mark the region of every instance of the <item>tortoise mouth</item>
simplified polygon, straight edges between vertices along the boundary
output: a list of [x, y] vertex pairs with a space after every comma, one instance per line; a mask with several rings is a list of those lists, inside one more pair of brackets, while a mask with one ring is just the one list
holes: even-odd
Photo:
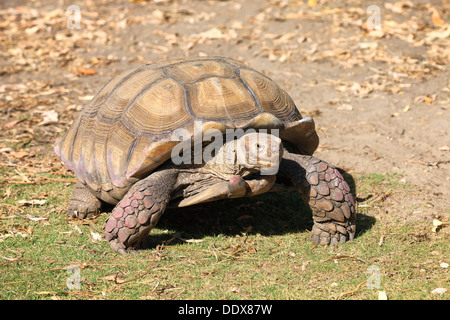
[[278, 161], [258, 161], [258, 163], [260, 166], [260, 174], [263, 175], [274, 175], [278, 172], [280, 164], [280, 162]]
[[236, 175], [232, 176], [229, 180], [216, 183], [198, 193], [183, 199], [176, 204], [177, 207], [184, 207], [206, 202], [215, 201], [228, 198], [235, 198], [253, 196], [269, 191], [276, 181], [276, 175], [268, 175], [252, 174], [245, 179], [241, 176]]

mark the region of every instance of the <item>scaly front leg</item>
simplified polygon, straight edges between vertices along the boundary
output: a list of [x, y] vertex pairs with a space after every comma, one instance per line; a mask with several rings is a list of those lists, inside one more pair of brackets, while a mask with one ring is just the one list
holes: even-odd
[[278, 174], [282, 177], [291, 181], [292, 185], [299, 191], [305, 201], [311, 208], [313, 214], [314, 224], [311, 233], [311, 239], [314, 244], [327, 244], [334, 245], [339, 242], [343, 243], [348, 240], [353, 240], [356, 229], [356, 213], [354, 200], [349, 187], [337, 169], [326, 162], [312, 156], [306, 156], [286, 152], [283, 156]]
[[106, 222], [105, 227], [105, 237], [110, 243], [112, 249], [122, 254], [132, 252], [139, 247], [150, 231], [157, 223], [164, 212], [169, 201], [176, 182], [177, 173], [170, 170], [165, 170], [154, 173], [133, 185], [123, 199], [119, 202]]

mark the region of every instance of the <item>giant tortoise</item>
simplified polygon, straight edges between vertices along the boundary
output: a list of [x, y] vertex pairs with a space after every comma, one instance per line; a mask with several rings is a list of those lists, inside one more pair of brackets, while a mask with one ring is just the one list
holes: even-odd
[[268, 77], [236, 60], [220, 57], [171, 60], [148, 64], [125, 72], [109, 81], [90, 102], [84, 106], [66, 134], [56, 142], [55, 150], [65, 164], [78, 178], [68, 208], [69, 215], [83, 219], [99, 213], [104, 203], [116, 205], [104, 226], [105, 236], [113, 250], [123, 254], [139, 248], [168, 206], [183, 207], [221, 199], [252, 196], [267, 192], [295, 189], [311, 208], [314, 222], [310, 237], [313, 243], [333, 245], [354, 239], [355, 231], [355, 204], [349, 187], [337, 169], [324, 161], [312, 156], [319, 143], [313, 118], [303, 118], [289, 95]]

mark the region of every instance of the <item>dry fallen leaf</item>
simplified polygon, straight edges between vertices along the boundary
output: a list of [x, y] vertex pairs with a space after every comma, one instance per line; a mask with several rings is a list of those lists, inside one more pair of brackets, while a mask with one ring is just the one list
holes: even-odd
[[181, 239], [181, 240], [186, 242], [189, 243], [200, 243], [204, 240], [200, 239]]
[[117, 284], [120, 284], [126, 282], [125, 280], [119, 278], [118, 275], [119, 274], [114, 274], [116, 275], [112, 275], [106, 276], [102, 278], [99, 278], [107, 281], [113, 281]]
[[41, 111], [42, 117], [43, 115], [43, 119], [39, 124], [38, 122], [38, 126], [41, 126], [56, 123], [58, 122], [58, 113], [54, 110], [48, 110], [46, 111]]
[[36, 294], [41, 295], [51, 295], [49, 294], [53, 295], [58, 293], [57, 292], [47, 291], [41, 291], [37, 292], [33, 292]]
[[193, 37], [197, 37], [205, 39], [220, 39], [224, 38], [224, 34], [223, 33], [220, 29], [216, 28], [212, 28], [212, 29], [206, 31], [198, 34], [192, 35]]
[[392, 3], [386, 2], [384, 5], [385, 8], [390, 10], [396, 13], [403, 13], [404, 10], [402, 9], [407, 8], [411, 8], [414, 6], [412, 2], [410, 1], [398, 1], [400, 2]]
[[101, 241], [103, 240], [103, 236], [101, 234], [94, 232], [91, 231], [91, 235], [93, 243], [94, 242]]
[[435, 233], [442, 227], [448, 225], [450, 225], [450, 223], [446, 222], [442, 222], [436, 219], [433, 220], [433, 225], [432, 232]]
[[311, 261], [306, 261], [302, 263], [301, 270], [304, 271], [306, 270], [307, 266], [310, 262]]
[[28, 156], [30, 154], [26, 151], [14, 151], [10, 152], [10, 155], [14, 157], [14, 158], [21, 159], [22, 159]]
[[35, 217], [29, 214], [28, 214], [26, 215], [25, 216], [25, 217], [33, 221], [48, 220], [48, 218], [42, 217]]
[[73, 226], [76, 231], [80, 234], [83, 234], [83, 231], [76, 225]]
[[4, 125], [5, 130], [6, 129], [9, 129], [15, 126], [19, 123], [25, 120], [26, 119], [20, 119], [18, 120], [14, 120], [9, 122]]
[[433, 100], [429, 97], [425, 96], [427, 97], [424, 97], [424, 102], [431, 103]]
[[432, 21], [435, 26], [441, 26], [445, 25], [445, 21], [443, 20], [442, 19], [437, 9], [436, 8], [431, 6], [428, 11], [431, 15], [431, 17]]
[[94, 95], [87, 95], [83, 96], [80, 96], [79, 99], [83, 101], [89, 101], [93, 99], [94, 97]]
[[385, 291], [378, 291], [378, 300], [388, 300], [387, 296]]
[[438, 294], [442, 295], [448, 290], [445, 288], [437, 288], [433, 290], [430, 292], [433, 294]]
[[378, 246], [382, 246], [384, 242], [385, 238], [385, 237], [386, 236], [382, 235], [379, 240], [378, 245]]
[[337, 110], [342, 110], [351, 111], [353, 110], [353, 106], [349, 104], [344, 104], [340, 105], [338, 108], [337, 106]]
[[432, 94], [434, 95], [428, 96], [424, 95], [418, 96], [413, 100], [416, 102], [425, 102], [430, 104], [431, 103], [436, 100], [436, 94]]
[[46, 200], [43, 200], [33, 199], [31, 200], [19, 200], [17, 203], [23, 206], [28, 205], [42, 205], [46, 203]]
[[89, 75], [94, 75], [96, 74], [96, 70], [92, 68], [90, 68], [86, 69], [82, 67], [78, 67], [77, 71], [82, 74]]
[[450, 27], [449, 25], [446, 29], [442, 29], [434, 31], [428, 32], [425, 39], [427, 41], [432, 41], [438, 39], [444, 39], [449, 37], [450, 35]]

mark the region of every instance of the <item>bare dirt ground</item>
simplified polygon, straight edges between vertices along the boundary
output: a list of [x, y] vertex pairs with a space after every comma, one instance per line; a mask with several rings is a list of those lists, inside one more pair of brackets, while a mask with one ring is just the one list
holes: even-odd
[[[442, 1], [289, 1], [285, 0], [257, 1], [172, 1], [168, 0], [148, 1], [105, 0], [101, 1], [0, 1], [0, 159], [3, 169], [14, 171], [18, 175], [46, 171], [52, 173], [63, 170], [52, 150], [55, 139], [67, 129], [76, 111], [98, 91], [107, 80], [125, 70], [142, 64], [171, 58], [222, 55], [240, 60], [265, 73], [289, 92], [303, 115], [314, 117], [321, 141], [317, 156], [355, 175], [377, 173], [395, 176], [400, 184], [412, 185], [414, 192], [397, 192], [386, 204], [383, 214], [397, 215], [401, 219], [443, 218], [449, 215], [450, 181], [450, 140], [449, 135], [450, 113], [450, 1]], [[380, 29], [371, 29], [371, 14], [365, 11], [373, 4], [380, 9]], [[65, 11], [73, 4], [79, 5], [81, 17], [79, 28], [72, 28], [76, 13]]]

